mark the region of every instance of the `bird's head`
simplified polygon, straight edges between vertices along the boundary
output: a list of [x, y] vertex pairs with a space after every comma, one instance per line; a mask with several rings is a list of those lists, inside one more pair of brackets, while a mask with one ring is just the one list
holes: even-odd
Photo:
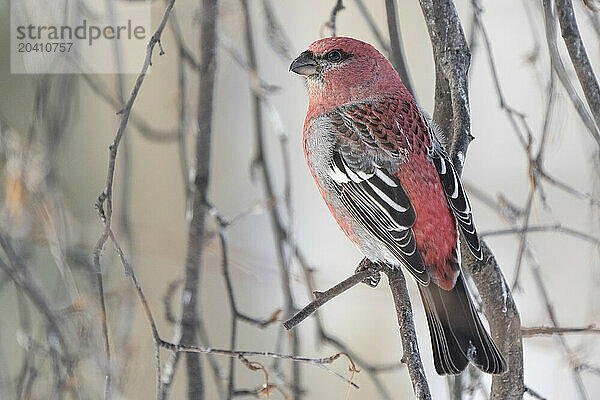
[[290, 71], [306, 76], [310, 93], [311, 108], [332, 108], [350, 101], [356, 101], [406, 90], [402, 84], [398, 75], [391, 64], [379, 51], [369, 44], [356, 39], [345, 37], [332, 37], [319, 40], [311, 44], [308, 49], [300, 54], [290, 65]]

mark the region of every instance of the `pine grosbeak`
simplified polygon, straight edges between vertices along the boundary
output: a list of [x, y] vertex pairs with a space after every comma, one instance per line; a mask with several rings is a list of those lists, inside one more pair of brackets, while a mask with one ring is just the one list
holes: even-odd
[[370, 261], [395, 267], [403, 266], [417, 279], [428, 322], [436, 371], [440, 374], [459, 374], [471, 362], [486, 373], [499, 374], [506, 370], [506, 364], [475, 310], [460, 270], [459, 229], [475, 258], [482, 259], [482, 251], [472, 218], [471, 207], [454, 168], [431, 121], [421, 111], [389, 61], [371, 45], [351, 38], [334, 37], [316, 41], [291, 64], [290, 70], [307, 77], [310, 99], [303, 132], [304, 153], [316, 184], [335, 219], [348, 237]]

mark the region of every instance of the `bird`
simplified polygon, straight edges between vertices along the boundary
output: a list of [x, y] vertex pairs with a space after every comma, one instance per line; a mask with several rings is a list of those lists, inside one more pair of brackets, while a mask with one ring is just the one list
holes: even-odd
[[460, 265], [459, 231], [474, 257], [482, 261], [483, 253], [473, 220], [471, 206], [456, 170], [444, 148], [444, 136], [428, 115], [419, 107], [390, 62], [371, 44], [349, 37], [328, 37], [314, 42], [291, 63], [289, 70], [306, 78], [309, 95], [309, 103], [303, 130], [302, 142], [307, 163], [323, 199], [342, 230], [370, 262], [394, 268], [403, 267], [416, 279], [429, 327], [435, 370], [440, 375], [457, 375], [471, 363], [487, 374], [503, 374], [507, 369], [506, 362], [478, 315], [471, 298]]

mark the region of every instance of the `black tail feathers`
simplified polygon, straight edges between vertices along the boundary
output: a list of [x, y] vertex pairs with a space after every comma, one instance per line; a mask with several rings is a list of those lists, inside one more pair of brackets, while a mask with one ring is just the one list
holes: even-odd
[[483, 325], [472, 303], [461, 273], [458, 277], [454, 288], [449, 291], [442, 289], [433, 282], [427, 286], [418, 285], [425, 310], [429, 327], [433, 351], [434, 364], [439, 375], [457, 374], [463, 371], [470, 361], [484, 372], [492, 374], [502, 374], [507, 370], [506, 362]]

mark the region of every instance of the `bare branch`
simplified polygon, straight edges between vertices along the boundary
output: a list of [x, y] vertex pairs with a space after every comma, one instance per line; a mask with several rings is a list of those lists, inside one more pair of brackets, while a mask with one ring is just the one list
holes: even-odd
[[493, 255], [483, 240], [484, 259], [483, 263], [476, 261], [467, 248], [463, 247], [463, 266], [473, 279], [476, 285], [482, 300], [483, 311], [490, 325], [492, 335], [501, 352], [508, 364], [508, 372], [502, 375], [494, 375], [492, 378], [491, 399], [497, 400], [506, 399], [521, 399], [524, 391], [523, 374], [523, 352], [520, 325], [520, 317], [506, 281]]
[[375, 274], [379, 274], [380, 266], [373, 264], [371, 268], [362, 270], [358, 272], [341, 282], [324, 292], [314, 292], [315, 300], [310, 303], [292, 317], [283, 323], [284, 327], [289, 330], [293, 328], [316, 311], [320, 307], [333, 298], [341, 294]]
[[470, 131], [470, 117], [467, 74], [470, 61], [470, 54], [459, 17], [451, 0], [438, 1], [428, 0], [420, 0], [422, 10], [424, 15], [433, 49], [436, 72], [436, 78], [434, 120], [448, 137], [449, 152], [452, 158], [453, 164], [459, 174], [462, 170], [467, 148], [473, 138]]
[[587, 103], [596, 122], [597, 129], [600, 129], [600, 87], [589, 60], [584, 44], [580, 35], [573, 7], [571, 0], [555, 0], [557, 16], [560, 24], [563, 38], [587, 101]]
[[[319, 341], [333, 346], [342, 352], [349, 354], [368, 375], [377, 389], [382, 399], [387, 400], [393, 399], [393, 397], [388, 391], [378, 375], [379, 373], [401, 368], [402, 364], [398, 363], [394, 363], [382, 365], [374, 365], [368, 362], [353, 351], [342, 341], [338, 338], [330, 334], [325, 328], [317, 308], [312, 315], [315, 317], [316, 328]], [[293, 252], [296, 259], [302, 268], [304, 274], [306, 287], [310, 296], [316, 291], [313, 275], [313, 270], [309, 265], [305, 256], [297, 245], [294, 243], [286, 232], [286, 239]]]
[[[242, 357], [260, 356], [270, 358], [288, 360], [296, 362], [301, 362], [320, 366], [322, 367], [327, 364], [331, 364], [342, 356], [342, 353], [338, 353], [328, 357], [318, 358], [312, 358], [272, 352], [260, 351], [247, 351], [243, 350], [239, 351], [234, 351], [226, 349], [211, 348], [196, 346], [187, 346], [171, 343], [164, 341], [159, 341], [160, 346], [170, 351], [200, 354], [214, 354], [237, 358]], [[330, 369], [326, 368], [327, 371], [341, 378], [341, 376]], [[354, 388], [359, 389], [358, 385], [351, 383]], [[350, 381], [342, 377], [347, 383], [350, 383]]]
[[[436, 83], [434, 120], [447, 135], [448, 141], [447, 146], [455, 168], [461, 173], [468, 146], [471, 140], [467, 73], [470, 60], [470, 54], [458, 15], [452, 1], [420, 0], [432, 43], [436, 70]], [[486, 245], [482, 243], [484, 250], [484, 263], [477, 262], [466, 247], [462, 249], [463, 261], [462, 268], [471, 275], [481, 296], [484, 312], [489, 322], [494, 340], [507, 360], [509, 371], [501, 376], [496, 375], [492, 377], [491, 399], [521, 399], [524, 391], [522, 345], [519, 315], [502, 273], [495, 259]]]
[[413, 319], [411, 304], [403, 273], [400, 270], [384, 269], [388, 279], [395, 305], [402, 342], [403, 353], [402, 362], [407, 365], [413, 388], [416, 398], [420, 400], [431, 399], [429, 388], [421, 360], [418, 345]]

